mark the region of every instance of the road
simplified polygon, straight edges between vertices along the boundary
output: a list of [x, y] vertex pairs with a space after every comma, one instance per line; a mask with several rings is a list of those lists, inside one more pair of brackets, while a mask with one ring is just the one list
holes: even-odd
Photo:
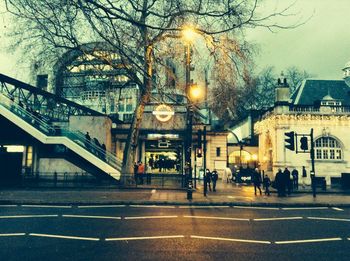
[[203, 206], [155, 206], [133, 205], [66, 206], [4, 205], [0, 207], [0, 260], [349, 260], [347, 253], [350, 249], [350, 209], [332, 208], [277, 208], [226, 206], [209, 207]]

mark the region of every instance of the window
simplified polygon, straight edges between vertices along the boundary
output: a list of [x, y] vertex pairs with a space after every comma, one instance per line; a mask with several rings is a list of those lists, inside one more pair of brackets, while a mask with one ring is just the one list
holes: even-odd
[[340, 143], [335, 139], [331, 137], [320, 137], [322, 138], [318, 138], [315, 142], [315, 145], [316, 159], [323, 160], [341, 160], [342, 158], [342, 151]]
[[216, 150], [216, 156], [219, 157], [220, 157], [221, 151], [220, 147], [217, 147]]
[[33, 148], [32, 146], [28, 146], [27, 148], [26, 157], [26, 167], [30, 167], [32, 166], [33, 158]]

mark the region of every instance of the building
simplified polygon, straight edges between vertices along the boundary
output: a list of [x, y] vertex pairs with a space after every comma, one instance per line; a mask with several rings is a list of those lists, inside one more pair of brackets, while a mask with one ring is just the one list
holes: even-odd
[[[313, 131], [315, 154], [315, 171], [316, 177], [324, 177], [328, 184], [339, 184], [343, 173], [350, 173], [350, 137], [348, 133], [350, 126], [350, 62], [343, 68], [344, 74], [344, 80], [328, 80], [308, 79], [303, 81], [293, 94], [290, 95], [287, 80], [283, 78], [278, 79], [278, 84], [276, 88], [276, 96], [275, 105], [271, 110], [264, 114], [262, 118], [255, 126], [255, 133], [259, 135], [259, 156], [261, 168], [271, 175], [275, 174], [280, 167], [282, 169], [286, 167], [290, 169], [296, 168], [301, 173], [302, 166], [306, 167], [308, 173], [307, 184], [311, 181], [310, 177], [311, 161], [309, 152], [311, 143], [309, 134]], [[296, 133], [295, 144], [297, 152], [289, 150], [285, 146], [286, 133], [292, 131]], [[305, 151], [300, 147], [302, 135], [307, 136], [307, 150]]]

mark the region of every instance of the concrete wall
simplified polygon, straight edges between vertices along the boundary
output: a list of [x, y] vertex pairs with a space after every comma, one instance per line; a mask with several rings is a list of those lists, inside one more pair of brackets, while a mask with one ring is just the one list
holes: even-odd
[[[221, 178], [223, 174], [224, 170], [224, 169], [227, 165], [227, 133], [210, 133], [210, 135], [207, 135], [207, 166], [211, 171], [215, 169], [217, 170], [219, 174], [219, 178]], [[216, 152], [218, 147], [219, 149], [220, 147], [220, 156], [217, 156]]]
[[66, 160], [65, 159], [53, 158], [40, 158], [38, 161], [38, 172], [40, 172], [42, 176], [43, 175], [53, 175], [54, 172], [61, 173], [67, 172], [68, 173], [72, 173], [79, 172], [77, 173], [85, 172], [85, 171]]

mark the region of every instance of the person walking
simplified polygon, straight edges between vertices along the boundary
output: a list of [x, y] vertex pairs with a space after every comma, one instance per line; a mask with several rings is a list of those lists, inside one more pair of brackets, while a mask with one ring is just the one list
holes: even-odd
[[285, 195], [285, 188], [284, 177], [281, 169], [278, 169], [278, 172], [276, 173], [275, 180], [275, 184], [277, 189], [278, 195], [278, 197], [284, 197]]
[[133, 169], [134, 173], [134, 179], [136, 184], [138, 184], [138, 176], [137, 178], [138, 172], [138, 164], [135, 160]]
[[284, 180], [285, 186], [287, 190], [289, 196], [291, 194], [292, 186], [291, 174], [287, 167], [286, 167], [283, 173], [284, 175]]
[[297, 169], [294, 168], [292, 171], [291, 176], [292, 174], [293, 184], [293, 189], [299, 190], [298, 189], [298, 180], [299, 176], [298, 178], [299, 173], [298, 173]]
[[208, 186], [210, 192], [211, 190], [211, 173], [209, 169], [206, 169], [205, 177], [207, 186]]
[[145, 171], [145, 167], [143, 163], [140, 161], [138, 165], [138, 169], [137, 174], [138, 174], [139, 184], [141, 184], [142, 186], [143, 182], [143, 176]]
[[305, 166], [302, 166], [302, 186], [304, 189], [306, 184], [307, 172]]
[[216, 170], [215, 168], [211, 175], [213, 177], [211, 177], [213, 184], [213, 191], [216, 192], [216, 185], [218, 178], [218, 172]]
[[232, 181], [232, 172], [230, 168], [228, 167], [226, 167], [224, 171], [224, 175], [222, 179], [223, 184], [224, 182], [229, 183]]
[[261, 195], [262, 195], [261, 186], [260, 188], [261, 184], [261, 175], [258, 169], [259, 168], [255, 168], [255, 170], [254, 170], [252, 179], [254, 186], [254, 191], [256, 196], [257, 194], [257, 189], [259, 190], [260, 194]]
[[265, 191], [264, 192], [265, 195], [270, 196], [270, 192], [269, 188], [271, 184], [271, 181], [268, 175], [264, 175], [263, 173], [263, 186]]

